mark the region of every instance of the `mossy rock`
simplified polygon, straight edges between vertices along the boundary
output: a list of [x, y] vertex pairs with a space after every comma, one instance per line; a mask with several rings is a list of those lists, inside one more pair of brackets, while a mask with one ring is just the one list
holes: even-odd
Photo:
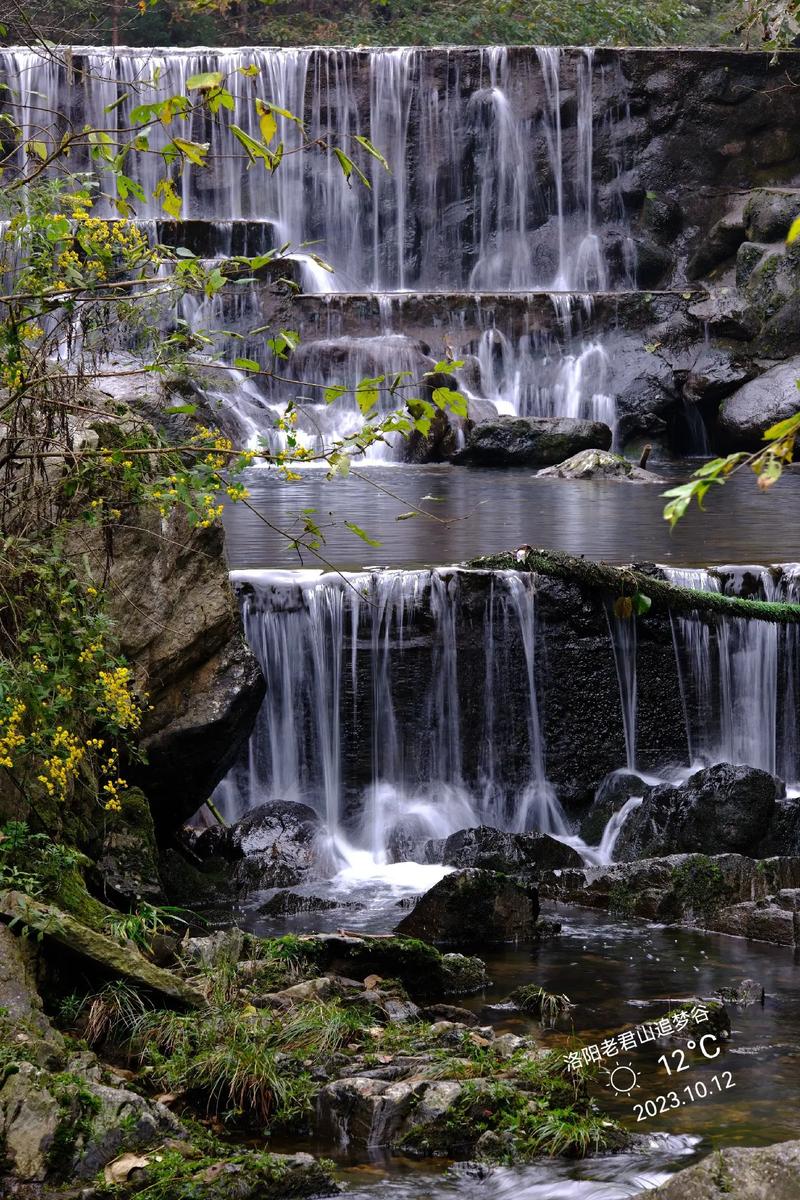
[[102, 847], [96, 866], [101, 879], [104, 892], [117, 902], [134, 904], [142, 900], [152, 903], [160, 903], [164, 898], [158, 867], [158, 853], [150, 805], [144, 793], [139, 788], [131, 788], [119, 794], [120, 808], [119, 812], [108, 813]]

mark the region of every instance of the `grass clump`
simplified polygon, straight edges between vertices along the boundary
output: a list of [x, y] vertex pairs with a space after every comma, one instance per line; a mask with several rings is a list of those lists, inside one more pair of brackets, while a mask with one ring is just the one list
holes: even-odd
[[[466, 1081], [454, 1103], [436, 1121], [410, 1128], [398, 1149], [413, 1155], [475, 1156], [480, 1159], [509, 1164], [545, 1157], [563, 1156], [578, 1157], [622, 1146], [627, 1138], [622, 1127], [602, 1117], [588, 1094], [586, 1080], [566, 1072], [561, 1054], [554, 1053], [534, 1056], [529, 1054], [497, 1063], [498, 1070], [509, 1072], [510, 1078], [487, 1076]], [[484, 1064], [488, 1068], [490, 1055]]]
[[325, 1078], [335, 1056], [347, 1045], [363, 1040], [372, 1018], [365, 1010], [331, 1001], [301, 1004], [283, 1014], [233, 1002], [211, 1007], [207, 1012], [186, 1014], [169, 1011], [146, 1012], [135, 1024], [130, 1045], [151, 1083], [160, 1089], [183, 1093], [196, 1105], [232, 1124], [253, 1124], [275, 1128], [298, 1128], [306, 1125], [321, 1078]]
[[522, 1012], [539, 1018], [542, 1026], [554, 1027], [558, 1020], [568, 1016], [573, 1006], [568, 996], [549, 992], [540, 986], [531, 984], [520, 987], [512, 992], [510, 998]]

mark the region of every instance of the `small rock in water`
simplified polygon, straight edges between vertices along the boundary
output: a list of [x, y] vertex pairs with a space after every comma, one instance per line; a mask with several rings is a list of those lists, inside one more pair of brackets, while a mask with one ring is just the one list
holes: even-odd
[[723, 1001], [744, 1007], [756, 1004], [765, 1005], [765, 990], [761, 984], [751, 979], [744, 979], [731, 986], [719, 988], [716, 993]]

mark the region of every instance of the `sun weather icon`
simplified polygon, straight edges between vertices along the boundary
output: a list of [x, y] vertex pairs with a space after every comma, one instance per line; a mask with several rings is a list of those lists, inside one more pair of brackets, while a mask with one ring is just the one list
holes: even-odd
[[630, 1062], [616, 1065], [613, 1070], [607, 1071], [608, 1079], [605, 1086], [614, 1090], [617, 1094], [628, 1095], [639, 1086], [639, 1075], [634, 1069], [632, 1064]]

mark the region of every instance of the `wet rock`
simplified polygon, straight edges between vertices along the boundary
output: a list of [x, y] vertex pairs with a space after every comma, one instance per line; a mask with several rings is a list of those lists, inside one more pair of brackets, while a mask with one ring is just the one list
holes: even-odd
[[583, 860], [575, 850], [547, 834], [513, 834], [487, 826], [482, 826], [459, 831], [451, 835], [441, 843], [428, 842], [425, 854], [439, 852], [439, 861], [446, 865], [461, 868], [477, 868], [513, 875], [534, 876], [538, 870], [572, 866], [581, 867]]
[[707, 331], [714, 336], [731, 338], [738, 341], [750, 341], [758, 331], [759, 323], [757, 315], [751, 312], [745, 299], [731, 289], [709, 297], [695, 304], [691, 304], [688, 309], [689, 313], [703, 323]]
[[675, 922], [782, 945], [800, 944], [800, 857], [782, 857], [755, 859], [735, 854], [713, 855], [676, 855], [559, 872], [544, 873], [538, 887], [543, 897], [604, 909], [622, 915], [634, 915], [660, 921]]
[[297, 915], [303, 913], [330, 911], [335, 909], [354, 910], [363, 909], [364, 905], [354, 902], [339, 901], [312, 895], [304, 895], [289, 891], [283, 891], [277, 893], [257, 909], [260, 915], [272, 917]]
[[598, 479], [663, 484], [664, 480], [653, 472], [640, 468], [623, 456], [600, 450], [584, 450], [561, 463], [538, 471], [536, 476], [569, 479]]
[[417, 430], [413, 430], [404, 441], [402, 447], [403, 462], [416, 464], [439, 463], [447, 462], [457, 452], [459, 445], [459, 420], [440, 410], [434, 416], [428, 433], [424, 434]]
[[753, 242], [784, 242], [793, 220], [800, 212], [800, 200], [796, 191], [782, 191], [775, 189], [760, 189], [750, 194], [744, 209], [744, 220], [749, 240]]
[[696, 772], [681, 786], [661, 785], [647, 791], [641, 805], [628, 816], [615, 847], [616, 858], [622, 861], [687, 852], [746, 853], [752, 850], [766, 834], [775, 809], [775, 802], [785, 791], [782, 781], [756, 768], [722, 763]]
[[764, 1005], [765, 993], [763, 984], [751, 979], [744, 979], [733, 985], [719, 988], [717, 994], [723, 1001], [742, 1007], [758, 1004]]
[[755, 450], [763, 444], [763, 434], [772, 425], [793, 415], [800, 407], [800, 394], [797, 387], [797, 381], [800, 376], [800, 359], [793, 358], [768, 370], [759, 377], [748, 382], [723, 401], [719, 416], [720, 431], [732, 447]]
[[596, 846], [600, 844], [607, 825], [613, 814], [619, 811], [631, 797], [643, 797], [648, 786], [639, 776], [631, 772], [621, 770], [613, 772], [600, 783], [590, 808], [580, 826], [580, 835], [589, 846]]
[[486, 965], [480, 958], [456, 953], [443, 954], [441, 960], [441, 976], [442, 994], [447, 995], [467, 995], [482, 991], [491, 986], [491, 981], [487, 974]]
[[665, 283], [670, 277], [675, 265], [675, 260], [670, 250], [654, 241], [642, 238], [632, 239], [635, 256], [635, 275], [638, 288], [657, 287]]
[[437, 1004], [424, 1007], [420, 1012], [423, 1019], [432, 1022], [444, 1020], [460, 1023], [470, 1027], [478, 1025], [478, 1018], [474, 1012], [453, 1005], [443, 1004]]
[[[245, 644], [225, 562], [223, 532], [217, 527], [190, 526], [186, 515], [177, 511], [163, 521], [156, 508], [142, 508], [131, 521], [115, 530], [107, 590], [109, 610], [123, 654], [134, 666], [137, 687], [149, 696], [150, 705], [143, 722], [141, 744], [147, 755], [146, 764], [132, 766], [127, 778], [141, 786], [150, 803], [157, 828], [171, 833], [194, 813], [231, 766], [248, 737], [265, 689], [259, 665]], [[83, 532], [76, 552], [96, 565], [99, 578], [108, 565], [103, 530]]]
[[425, 1084], [419, 1081], [413, 1083], [402, 1081], [393, 1083], [360, 1076], [334, 1081], [321, 1089], [317, 1103], [317, 1116], [320, 1129], [343, 1147], [377, 1148], [391, 1145], [401, 1125], [410, 1112]]
[[539, 909], [538, 896], [535, 888], [521, 885], [506, 876], [483, 870], [467, 869], [448, 874], [419, 899], [414, 909], [397, 926], [397, 933], [445, 944], [495, 944], [510, 941], [535, 939], [535, 924]]
[[313, 809], [303, 804], [289, 801], [275, 800], [255, 808], [229, 829], [221, 832], [215, 827], [201, 834], [193, 848], [199, 856], [220, 855], [234, 862], [235, 883], [245, 890], [260, 890], [291, 887], [316, 876], [315, 840], [320, 828], [319, 818]]
[[134, 905], [137, 901], [144, 900], [152, 904], [163, 903], [164, 895], [158, 868], [158, 858], [152, 814], [146, 796], [138, 789], [129, 789], [120, 795], [121, 811], [106, 815], [104, 836], [100, 855], [96, 863], [96, 869], [101, 878], [104, 893], [113, 900]]
[[701, 278], [735, 255], [738, 248], [745, 239], [746, 233], [744, 221], [740, 212], [723, 217], [713, 225], [705, 239], [697, 248], [687, 264], [687, 279], [694, 280]]
[[571, 418], [523, 417], [504, 416], [477, 424], [468, 433], [465, 447], [452, 457], [454, 462], [494, 467], [555, 464], [584, 449], [592, 448], [609, 449], [612, 441], [610, 428], [602, 423]]
[[732, 1147], [717, 1150], [710, 1154], [700, 1163], [677, 1173], [667, 1182], [651, 1190], [639, 1194], [635, 1200], [728, 1200], [732, 1195], [738, 1200], [795, 1200], [800, 1193], [800, 1141], [790, 1141], [764, 1148], [750, 1148]]

